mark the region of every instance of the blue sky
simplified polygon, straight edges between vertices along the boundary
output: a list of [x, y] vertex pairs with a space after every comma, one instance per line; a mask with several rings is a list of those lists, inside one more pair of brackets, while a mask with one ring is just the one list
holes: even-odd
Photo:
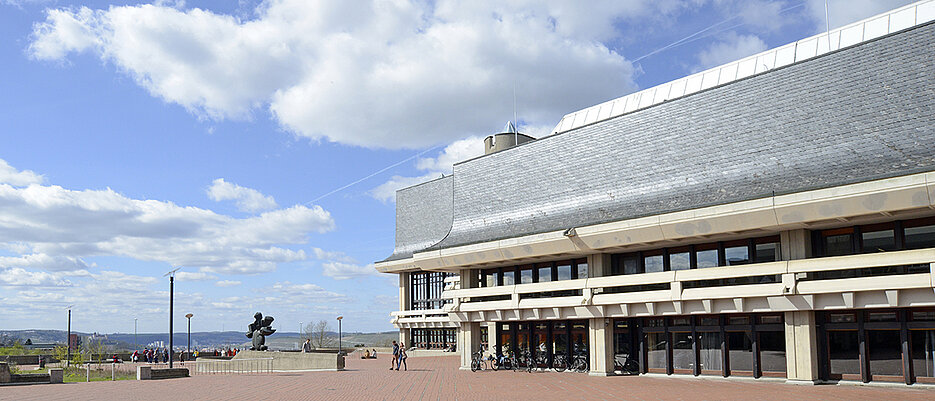
[[[256, 309], [277, 318], [275, 325], [292, 332], [302, 323], [344, 315], [346, 331], [390, 331], [388, 312], [397, 309], [396, 276], [377, 274], [370, 265], [393, 252], [395, 222], [394, 190], [451, 172], [451, 164], [482, 153], [481, 137], [496, 132], [513, 114], [514, 87], [520, 131], [543, 136], [567, 113], [815, 34], [825, 28], [824, 1], [778, 1], [460, 2], [172, 1], [143, 2], [0, 0], [0, 306], [0, 329], [64, 328], [65, 305], [74, 304], [73, 328], [83, 331], [130, 332], [137, 317], [140, 332], [166, 331], [167, 283], [162, 274], [178, 265], [176, 312], [195, 314], [192, 330], [241, 329]], [[829, 0], [832, 28], [902, 5], [907, 1]]]

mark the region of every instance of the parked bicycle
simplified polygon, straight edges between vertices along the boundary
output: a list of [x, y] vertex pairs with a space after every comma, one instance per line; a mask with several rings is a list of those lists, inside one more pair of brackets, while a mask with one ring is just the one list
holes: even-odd
[[630, 375], [639, 374], [639, 364], [635, 359], [631, 358], [631, 354], [621, 355], [615, 356], [614, 363], [614, 367], [615, 371], [620, 371], [624, 374]]
[[567, 358], [565, 354], [557, 354], [553, 356], [553, 360], [552, 367], [555, 371], [559, 372], [563, 372], [568, 368]]
[[472, 372], [475, 372], [479, 370], [484, 370], [485, 361], [483, 355], [483, 351], [482, 349], [472, 354], [471, 369]]
[[573, 358], [571, 363], [568, 368], [574, 371], [579, 373], [583, 373], [588, 371], [588, 355], [584, 353], [577, 353]]

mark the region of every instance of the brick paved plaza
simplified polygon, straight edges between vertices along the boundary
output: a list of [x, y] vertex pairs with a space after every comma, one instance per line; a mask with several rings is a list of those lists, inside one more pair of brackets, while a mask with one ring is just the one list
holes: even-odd
[[629, 399], [635, 400], [676, 399], [746, 400], [757, 399], [781, 400], [806, 399], [853, 400], [935, 399], [935, 388], [892, 388], [840, 385], [798, 386], [776, 382], [658, 377], [593, 377], [576, 373], [489, 371], [475, 373], [457, 370], [457, 357], [409, 357], [409, 372], [388, 371], [389, 360], [383, 355], [377, 360], [348, 359], [348, 370], [343, 372], [278, 373], [258, 375], [199, 376], [183, 379], [156, 381], [127, 381], [0, 387], [0, 400], [238, 400], [286, 399], [291, 400], [511, 400], [584, 400]]

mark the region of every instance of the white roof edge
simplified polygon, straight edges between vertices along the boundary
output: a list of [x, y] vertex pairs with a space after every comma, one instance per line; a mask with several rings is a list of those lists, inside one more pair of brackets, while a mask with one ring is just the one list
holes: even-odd
[[666, 101], [689, 95], [698, 91], [741, 79], [840, 49], [868, 41], [887, 34], [895, 32], [935, 20], [935, 0], [924, 0], [898, 8], [825, 32], [781, 46], [738, 60], [639, 91], [580, 110], [566, 114], [552, 130], [552, 134], [568, 131], [579, 127], [641, 109]]

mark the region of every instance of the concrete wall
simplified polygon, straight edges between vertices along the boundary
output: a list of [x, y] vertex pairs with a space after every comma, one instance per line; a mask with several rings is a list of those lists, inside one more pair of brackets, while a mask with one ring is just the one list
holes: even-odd
[[335, 353], [314, 352], [310, 353], [292, 352], [260, 351], [253, 351], [245, 350], [238, 353], [232, 360], [233, 361], [248, 359], [258, 359], [273, 358], [272, 367], [274, 371], [330, 370], [344, 370], [344, 356], [340, 356]]

